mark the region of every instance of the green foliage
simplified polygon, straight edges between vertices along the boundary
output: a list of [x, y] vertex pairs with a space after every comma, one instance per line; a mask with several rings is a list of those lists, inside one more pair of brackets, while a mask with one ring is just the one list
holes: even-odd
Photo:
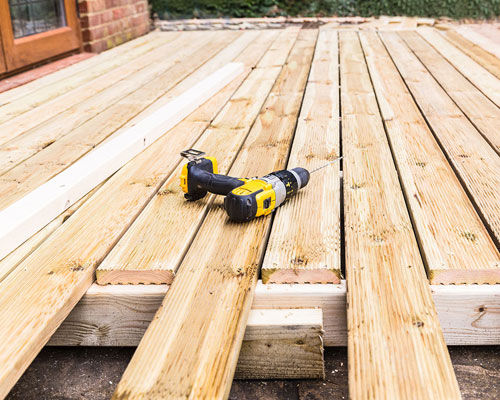
[[165, 19], [191, 17], [253, 17], [286, 15], [295, 16], [329, 16], [333, 15], [342, 16], [358, 15], [363, 16], [390, 15], [398, 15], [432, 17], [447, 16], [453, 18], [490, 18], [500, 15], [500, 0], [310, 0], [306, 1], [296, 0], [150, 0], [153, 12]]

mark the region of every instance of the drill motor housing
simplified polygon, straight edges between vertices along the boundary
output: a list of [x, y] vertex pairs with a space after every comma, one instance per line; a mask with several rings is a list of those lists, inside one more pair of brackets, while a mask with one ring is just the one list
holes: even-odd
[[273, 172], [261, 178], [236, 178], [218, 174], [217, 163], [216, 159], [212, 157], [203, 157], [204, 153], [191, 149], [180, 154], [191, 160], [183, 168], [181, 174], [181, 186], [187, 200], [193, 201], [203, 198], [208, 192], [226, 196], [224, 200], [224, 207], [231, 220], [239, 222], [248, 221], [256, 217], [269, 214], [296, 193], [300, 189], [306, 186], [309, 180], [309, 172], [303, 168], [298, 168]]

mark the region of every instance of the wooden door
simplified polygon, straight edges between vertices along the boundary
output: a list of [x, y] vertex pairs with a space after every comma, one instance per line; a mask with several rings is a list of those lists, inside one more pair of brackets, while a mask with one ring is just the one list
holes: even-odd
[[[7, 71], [3, 49], [2, 40], [1, 29], [0, 32], [0, 74], [1, 74]], [[0, 19], [0, 23], [1, 25], [1, 21]]]
[[76, 0], [0, 0], [0, 34], [2, 39], [6, 68], [10, 71], [77, 49], [81, 46], [81, 41], [79, 25], [76, 8]]

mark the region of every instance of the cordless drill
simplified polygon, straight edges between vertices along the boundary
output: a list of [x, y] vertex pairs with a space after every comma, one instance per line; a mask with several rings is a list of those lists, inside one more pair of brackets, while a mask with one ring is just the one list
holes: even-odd
[[182, 151], [181, 155], [189, 160], [183, 167], [180, 178], [181, 187], [185, 194], [185, 198], [190, 201], [195, 201], [204, 197], [208, 192], [226, 196], [224, 200], [224, 207], [231, 220], [239, 222], [248, 221], [256, 217], [269, 214], [301, 189], [307, 185], [310, 175], [305, 168], [297, 168], [277, 171], [260, 178], [237, 178], [218, 174], [217, 160], [213, 157], [205, 157], [205, 153], [194, 149]]

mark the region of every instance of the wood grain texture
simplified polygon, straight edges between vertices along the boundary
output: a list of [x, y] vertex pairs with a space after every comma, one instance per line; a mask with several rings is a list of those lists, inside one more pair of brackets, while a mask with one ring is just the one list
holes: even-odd
[[[179, 36], [168, 40], [164, 39], [153, 41], [149, 46], [141, 46], [126, 53], [127, 58], [115, 61], [115, 65], [111, 70], [60, 95], [49, 101], [45, 101], [35, 106], [31, 106], [23, 113], [7, 120], [0, 124], [0, 143], [4, 143], [41, 124], [45, 121], [86, 100], [93, 97], [138, 71], [154, 63], [162, 61], [171, 52], [176, 52], [175, 42], [183, 42], [184, 38]], [[25, 103], [24, 99], [18, 102]], [[29, 98], [33, 100], [34, 95]], [[13, 106], [15, 102], [8, 105]]]
[[[224, 65], [221, 61], [229, 62], [235, 57], [232, 53], [230, 57], [215, 55], [209, 51], [217, 51], [226, 44], [238, 55], [248, 44], [254, 36], [238, 39], [230, 44], [231, 36], [221, 42], [213, 43], [214, 47], [208, 46], [183, 64], [177, 63], [173, 68], [169, 69], [166, 75], [162, 75], [146, 84], [134, 93], [122, 99], [72, 131], [52, 144], [10, 170], [0, 177], [0, 209], [4, 208], [16, 201], [71, 165], [75, 161], [99, 144], [110, 140], [137, 123], [187, 90], [200, 80]], [[209, 63], [218, 67], [208, 69], [204, 67]], [[61, 122], [58, 126], [64, 126]]]
[[[236, 36], [219, 36], [219, 41], [210, 36], [201, 39], [192, 44], [187, 40], [180, 42], [173, 42], [171, 50], [175, 53], [170, 57], [165, 57], [146, 67], [110, 88], [74, 106], [59, 114], [57, 118], [51, 119], [34, 128], [22, 135], [0, 146], [0, 172], [4, 173], [23, 161], [40, 151], [52, 146], [61, 138], [72, 133], [78, 128], [87, 123], [97, 116], [108, 112], [108, 117], [115, 116], [116, 108], [120, 107], [121, 113], [117, 113], [117, 119], [124, 111], [129, 101], [134, 101], [134, 98], [144, 96], [144, 87], [158, 87], [157, 91], [151, 91], [151, 95], [158, 97], [158, 90], [163, 95], [166, 88], [173, 86], [182, 78], [186, 76], [227, 45]], [[134, 113], [129, 111], [125, 116], [129, 119]], [[147, 102], [143, 107], [147, 106]]]
[[0, 124], [6, 121], [29, 111], [71, 90], [75, 89], [91, 80], [116, 68], [132, 59], [135, 54], [143, 54], [165, 42], [175, 39], [178, 35], [161, 36], [156, 34], [150, 36], [145, 40], [130, 44], [127, 48], [103, 53], [103, 55], [94, 60], [88, 60], [46, 78], [43, 78], [38, 82], [32, 84], [28, 87], [7, 92], [0, 95]]
[[[214, 196], [208, 196], [204, 199], [196, 202], [186, 202], [179, 184], [179, 178], [183, 164], [179, 165], [138, 218], [101, 264], [96, 272], [98, 284], [135, 284], [139, 283], [152, 284], [171, 284], [177, 269], [201, 223]], [[236, 59], [245, 63], [251, 68], [268, 49], [274, 55], [272, 65], [259, 63], [246, 79], [217, 117], [194, 146], [217, 159], [219, 173], [223, 174], [227, 173], [235, 157], [260, 111], [296, 39], [298, 31], [291, 32], [283, 31], [277, 41], [269, 48], [270, 42], [265, 40]], [[274, 49], [281, 49], [279, 54]]]
[[461, 110], [481, 133], [500, 156], [500, 137], [499, 133], [500, 125], [500, 109], [486, 97], [448, 62], [431, 46], [426, 42], [415, 32], [406, 32], [399, 34], [410, 48]]
[[[340, 161], [311, 175], [309, 185], [284, 206], [279, 208], [276, 213], [261, 271], [263, 283], [339, 283], [341, 278], [340, 207]], [[339, 121], [338, 40], [336, 31], [325, 30], [319, 34], [318, 41], [307, 85], [287, 168], [303, 167], [311, 171], [337, 158], [340, 154]]]
[[482, 47], [466, 38], [454, 30], [448, 30], [441, 33], [445, 38], [486, 69], [495, 76], [500, 79], [500, 59]]
[[174, 159], [181, 150], [189, 147], [207, 126], [209, 122], [223, 106], [240, 83], [235, 80], [203, 106], [139, 155], [109, 179], [71, 218], [0, 283], [0, 336], [5, 339], [0, 345], [0, 397], [4, 397], [12, 386], [88, 288], [93, 282], [96, 267], [159, 188], [167, 176], [172, 172], [174, 164], [164, 161]]
[[[461, 181], [497, 245], [500, 243], [500, 184], [500, 157], [484, 139], [476, 129], [417, 58], [407, 47], [401, 37], [391, 33], [381, 33], [380, 35], [394, 62], [406, 83], [420, 110], [426, 119], [442, 149]], [[496, 283], [498, 278], [492, 281], [486, 276], [482, 276], [478, 273], [474, 282], [479, 283]], [[477, 237], [474, 231], [468, 231], [467, 238], [474, 243]], [[468, 281], [464, 279], [456, 279], [447, 283], [463, 283]], [[439, 278], [431, 274], [431, 282]]]
[[[207, 216], [180, 267], [171, 287], [118, 385], [114, 395], [114, 399], [164, 397], [223, 398], [228, 396], [257, 280], [258, 269], [270, 224], [270, 217], [259, 218], [243, 225], [230, 222], [222, 206], [220, 198], [209, 209]], [[284, 167], [299, 110], [315, 44], [317, 32], [312, 30], [302, 30], [263, 108], [229, 173], [234, 176], [259, 176]]]
[[[318, 309], [258, 309], [250, 312], [235, 373], [235, 379], [322, 379], [324, 375], [322, 310]], [[103, 307], [100, 311], [90, 306], [94, 299], [82, 299], [47, 344], [53, 346], [78, 346], [83, 345], [100, 346], [137, 346], [154, 315], [164, 296], [164, 292], [159, 296], [154, 296], [158, 300], [156, 307], [146, 307], [153, 297], [150, 293], [146, 294], [146, 301], [141, 297], [136, 304], [130, 303], [131, 297], [120, 303], [115, 302], [116, 298], [121, 298], [120, 293], [108, 299], [108, 303], [98, 301]], [[140, 314], [141, 320], [129, 320], [128, 312], [144, 307], [146, 311]], [[111, 323], [113, 312], [120, 312], [122, 316]], [[123, 334], [126, 339], [115, 337], [116, 332]], [[125, 304], [130, 304], [131, 308], [127, 309]], [[122, 325], [119, 330], [116, 325]], [[86, 306], [79, 305], [86, 302]]]
[[490, 28], [489, 26], [475, 25], [467, 26], [469, 25], [457, 25], [454, 29], [460, 34], [482, 48], [488, 51], [500, 59], [500, 41], [498, 38], [498, 27], [492, 25]]
[[450, 43], [435, 30], [430, 28], [422, 28], [417, 31], [426, 40], [450, 62], [455, 66], [455, 68], [467, 78], [493, 102], [500, 107], [500, 80], [483, 67], [454, 46]]
[[[52, 337], [47, 345], [82, 346], [137, 346], [167, 293], [169, 285], [112, 285], [102, 286], [93, 284], [71, 312]], [[500, 345], [500, 285], [432, 285], [431, 289], [445, 340], [447, 345]], [[346, 295], [345, 280], [340, 284], [263, 284], [260, 280], [256, 288], [251, 310], [264, 309], [321, 309], [323, 316], [323, 340], [325, 346], [347, 346]]]
[[[491, 275], [489, 281], [500, 280], [500, 254], [463, 188], [419, 111], [390, 57], [376, 33], [360, 33], [367, 64], [400, 178], [425, 263], [436, 284], [450, 282], [461, 281], [467, 276], [466, 283], [476, 283], [477, 276]], [[470, 232], [474, 232], [476, 240], [470, 241]]]
[[[440, 327], [424, 268], [403, 196], [358, 37], [355, 32], [340, 32], [340, 62], [342, 129], [344, 160], [344, 204], [346, 261], [349, 386], [350, 396], [355, 399], [382, 398], [460, 398], [460, 393]], [[438, 381], [440, 385], [428, 385], [432, 381]]]

